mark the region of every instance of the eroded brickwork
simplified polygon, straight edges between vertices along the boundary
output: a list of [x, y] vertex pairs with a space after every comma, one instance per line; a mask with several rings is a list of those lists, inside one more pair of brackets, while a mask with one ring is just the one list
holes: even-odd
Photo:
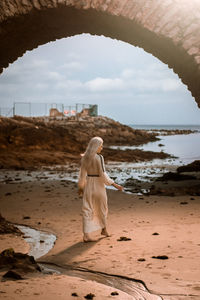
[[27, 50], [31, 50], [44, 43], [65, 37], [85, 32], [93, 34], [100, 34], [125, 41], [135, 46], [141, 47], [146, 51], [151, 53], [165, 63], [177, 73], [181, 79], [188, 87], [200, 107], [200, 1], [198, 0], [89, 0], [1, 0], [0, 3], [0, 69], [1, 71], [20, 56], [22, 56]]

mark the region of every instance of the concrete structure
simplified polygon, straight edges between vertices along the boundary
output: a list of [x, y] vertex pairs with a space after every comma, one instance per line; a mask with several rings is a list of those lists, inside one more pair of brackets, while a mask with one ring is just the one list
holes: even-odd
[[139, 46], [159, 59], [173, 69], [178, 75], [191, 92], [200, 107], [200, 0], [85, 0], [0, 0], [0, 72], [24, 53], [50, 41], [83, 33], [102, 35], [127, 42], [135, 46]]
[[59, 117], [57, 116], [61, 117], [59, 116], [64, 117], [64, 114], [63, 113], [58, 111], [59, 110], [55, 108], [51, 108], [49, 114], [50, 117]]

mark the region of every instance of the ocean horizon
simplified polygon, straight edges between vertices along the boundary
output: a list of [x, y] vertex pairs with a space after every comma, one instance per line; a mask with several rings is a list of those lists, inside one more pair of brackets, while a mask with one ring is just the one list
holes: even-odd
[[159, 129], [172, 130], [196, 130], [200, 131], [200, 124], [129, 124], [127, 125], [135, 129], [151, 130], [152, 129], [161, 130]]

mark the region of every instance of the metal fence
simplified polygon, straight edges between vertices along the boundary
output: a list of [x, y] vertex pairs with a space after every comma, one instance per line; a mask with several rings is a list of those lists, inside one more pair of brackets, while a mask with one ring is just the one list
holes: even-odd
[[42, 116], [56, 117], [60, 116], [64, 117], [68, 117], [75, 116], [85, 110], [88, 110], [90, 116], [97, 116], [98, 114], [98, 106], [96, 105], [78, 103], [74, 105], [68, 105], [57, 103], [41, 103], [21, 102], [15, 102], [12, 108], [0, 108], [0, 116], [11, 117], [15, 115], [17, 115], [27, 117], [44, 117]]
[[2, 108], [0, 108], [0, 116], [8, 117], [12, 117], [13, 115], [13, 108], [8, 107], [10, 108], [4, 107]]

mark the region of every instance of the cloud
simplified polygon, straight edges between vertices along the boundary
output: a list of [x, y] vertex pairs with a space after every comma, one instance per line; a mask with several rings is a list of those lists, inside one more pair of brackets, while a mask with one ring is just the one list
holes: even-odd
[[52, 71], [47, 72], [49, 71], [47, 71], [45, 75], [44, 73], [45, 77], [45, 81], [51, 80], [56, 81], [62, 80], [64, 77], [60, 74], [58, 72]]
[[151, 65], [145, 70], [140, 70], [142, 69], [137, 70], [131, 69], [125, 69], [121, 72], [121, 76], [124, 81], [125, 81], [124, 85], [125, 85], [127, 89], [133, 89], [137, 91], [150, 92], [154, 91], [155, 93], [162, 92], [167, 92], [176, 91], [182, 88], [182, 84], [179, 78], [174, 76], [172, 77], [165, 73], [159, 65], [157, 69], [155, 65]]
[[132, 78], [136, 73], [136, 71], [132, 69], [124, 69], [121, 74], [122, 77], [126, 79]]
[[163, 86], [162, 84], [163, 91], [175, 91], [179, 89], [181, 89], [182, 85], [181, 81], [179, 80], [177, 80], [168, 78], [163, 81]]
[[68, 90], [72, 91], [74, 90], [75, 91], [79, 91], [84, 89], [84, 86], [82, 82], [78, 80], [67, 80], [65, 79], [59, 82], [55, 85], [55, 89], [59, 90], [62, 91], [60, 90], [67, 91], [65, 90], [70, 91]]
[[29, 69], [30, 68], [37, 68], [35, 69], [40, 68], [45, 68], [49, 66], [50, 65], [50, 61], [42, 59], [34, 59], [27, 65]]
[[50, 86], [46, 83], [47, 84], [43, 83], [37, 83], [35, 86], [35, 88], [42, 91], [43, 90], [47, 90], [49, 87]]
[[66, 54], [67, 59], [71, 60], [75, 60], [76, 61], [80, 60], [81, 56], [77, 53], [73, 52], [69, 52], [68, 54], [67, 52], [67, 56]]
[[63, 64], [60, 68], [60, 69], [64, 69], [68, 71], [79, 71], [84, 69], [85, 67], [83, 64], [77, 61], [71, 61], [73, 62], [68, 62]]
[[121, 76], [114, 78], [108, 78], [98, 77], [86, 82], [84, 84], [87, 89], [91, 92], [107, 92], [112, 93], [119, 92], [123, 93], [132, 92], [133, 94], [142, 92], [143, 94], [151, 92], [157, 93], [164, 92], [169, 92], [179, 90], [182, 86], [180, 80], [175, 78], [161, 77], [161, 75], [158, 79], [156, 75], [155, 78], [152, 73], [146, 74], [140, 71], [139, 72], [130, 69], [126, 69], [121, 72]]
[[121, 90], [125, 87], [123, 87], [124, 84], [122, 79], [118, 78], [113, 78], [115, 79], [109, 78], [96, 78], [94, 79], [89, 81], [85, 83], [85, 85], [89, 90], [90, 91], [95, 92], [99, 92], [112, 91]]

